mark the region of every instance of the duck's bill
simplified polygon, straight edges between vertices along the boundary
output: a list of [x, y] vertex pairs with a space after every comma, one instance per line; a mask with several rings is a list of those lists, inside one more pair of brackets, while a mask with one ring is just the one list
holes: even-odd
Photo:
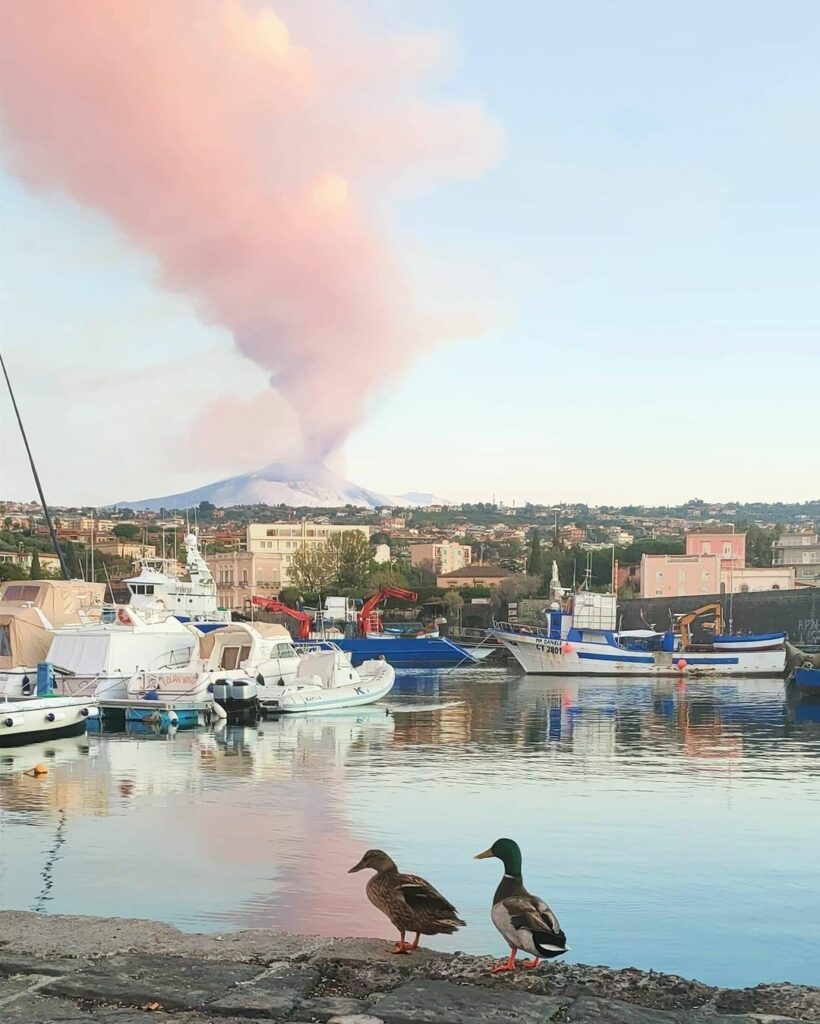
[[494, 856], [492, 849], [488, 849], [484, 851], [475, 855], [474, 859], [483, 859], [490, 858]]
[[353, 873], [363, 869], [365, 867], [363, 859], [355, 865], [349, 869], [348, 873]]

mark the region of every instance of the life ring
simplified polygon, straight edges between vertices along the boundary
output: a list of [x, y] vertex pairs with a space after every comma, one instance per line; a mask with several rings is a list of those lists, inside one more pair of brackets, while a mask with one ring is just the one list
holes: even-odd
[[120, 607], [117, 610], [117, 622], [122, 625], [133, 625], [132, 621], [127, 611], [124, 608]]

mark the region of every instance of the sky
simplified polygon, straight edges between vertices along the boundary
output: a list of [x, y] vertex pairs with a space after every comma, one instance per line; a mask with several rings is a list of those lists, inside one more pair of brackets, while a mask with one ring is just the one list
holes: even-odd
[[[514, 2], [501, 10], [492, 0], [336, 3], [174, 0], [146, 31], [167, 61], [134, 76], [125, 70], [141, 57], [126, 23], [111, 26], [113, 58], [94, 67], [98, 92], [88, 89], [86, 46], [101, 45], [82, 26], [97, 23], [92, 0], [75, 0], [74, 32], [62, 32], [63, 3], [51, 35], [15, 0], [1, 0], [15, 39], [0, 70], [3, 161], [0, 177], [0, 340], [49, 500], [58, 504], [102, 503], [177, 492], [275, 461], [323, 460], [358, 484], [386, 493], [426, 491], [454, 500], [668, 504], [689, 499], [790, 501], [817, 498], [820, 484], [820, 64], [820, 8], [812, 2], [692, 4]], [[6, 398], [0, 400], [0, 495], [30, 499], [34, 488]], [[218, 73], [202, 76], [197, 47], [220, 45]], [[201, 140], [218, 144], [213, 160], [199, 160]]]

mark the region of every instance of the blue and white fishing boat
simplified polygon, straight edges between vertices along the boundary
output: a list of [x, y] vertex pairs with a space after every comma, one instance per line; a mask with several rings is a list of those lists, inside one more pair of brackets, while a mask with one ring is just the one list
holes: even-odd
[[[784, 633], [739, 635], [722, 633], [721, 606], [711, 604], [679, 618], [676, 630], [659, 632], [651, 629], [620, 631], [616, 629], [617, 596], [613, 594], [600, 594], [582, 590], [569, 598], [564, 607], [556, 600], [544, 614], [546, 622], [543, 627], [499, 623], [491, 632], [512, 654], [527, 673], [551, 675], [639, 675], [643, 676], [718, 675], [775, 676], [783, 674], [786, 656]], [[690, 631], [691, 624], [702, 614], [710, 614], [714, 621], [714, 638], [702, 643], [693, 642]]]

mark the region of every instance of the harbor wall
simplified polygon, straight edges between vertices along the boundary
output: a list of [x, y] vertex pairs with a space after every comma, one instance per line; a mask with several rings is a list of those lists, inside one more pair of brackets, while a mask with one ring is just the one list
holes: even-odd
[[[820, 588], [802, 588], [798, 590], [754, 592], [735, 594], [732, 603], [733, 625], [735, 632], [774, 632], [785, 631], [795, 645], [820, 645]], [[723, 594], [688, 597], [668, 597], [625, 600], [618, 603], [619, 627], [625, 629], [645, 628], [649, 625], [661, 630], [669, 628], [674, 616], [687, 613], [705, 604], [719, 602], [723, 608], [725, 629], [728, 629], [729, 597]]]
[[[775, 632], [784, 631], [795, 645], [820, 645], [820, 588], [802, 588], [798, 590], [739, 593], [733, 597], [733, 626], [736, 632]], [[721, 603], [727, 630], [729, 598], [725, 593], [684, 597], [666, 597], [620, 600], [618, 606], [618, 627], [624, 629], [637, 629], [649, 626], [662, 630], [668, 629], [675, 615], [684, 614], [708, 603]], [[518, 621], [529, 623], [537, 623], [543, 610], [549, 603], [544, 597], [519, 601]]]

